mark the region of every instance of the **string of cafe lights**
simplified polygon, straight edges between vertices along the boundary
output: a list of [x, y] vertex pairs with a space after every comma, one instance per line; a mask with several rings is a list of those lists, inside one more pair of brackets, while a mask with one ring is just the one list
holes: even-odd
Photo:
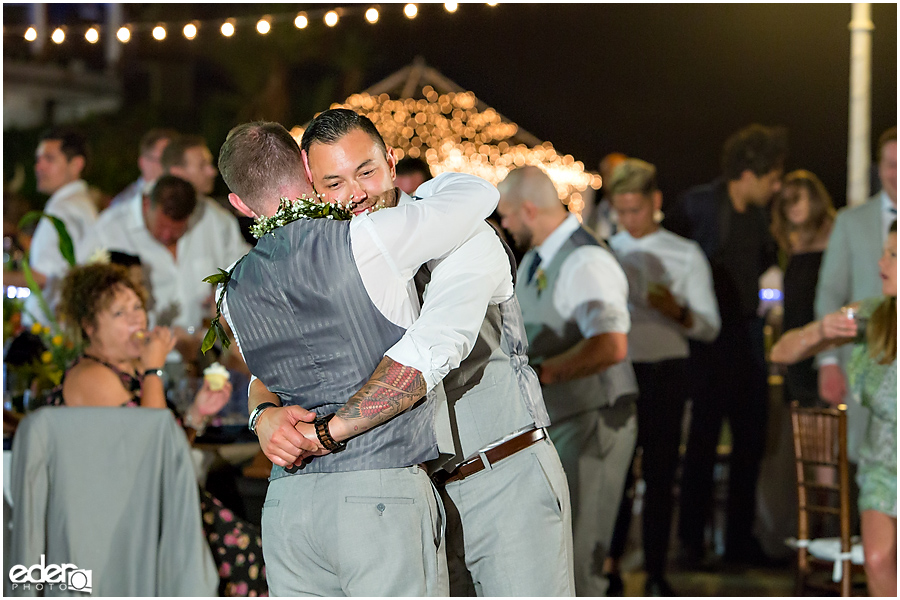
[[[276, 24], [291, 23], [298, 30], [303, 30], [315, 23], [320, 22], [330, 28], [337, 26], [342, 19], [355, 17], [361, 14], [367, 22], [374, 25], [380, 20], [382, 9], [379, 4], [366, 8], [362, 6], [325, 8], [294, 13], [269, 14], [258, 17], [242, 17], [221, 19], [192, 20], [181, 25], [181, 34], [188, 40], [194, 40], [201, 32], [218, 30], [220, 35], [227, 38], [234, 36], [238, 31], [254, 30], [260, 35], [268, 35]], [[148, 32], [155, 40], [162, 42], [168, 38], [172, 29], [177, 29], [178, 25], [170, 22], [138, 22], [123, 24], [115, 33], [116, 38], [123, 44], [130, 42], [135, 35]], [[51, 41], [58, 45], [63, 44], [70, 34], [77, 34], [74, 26], [62, 25], [55, 28], [49, 36]], [[100, 41], [104, 28], [97, 24], [85, 26], [83, 36], [88, 43], [95, 44]], [[37, 41], [39, 34], [36, 25], [29, 25], [21, 34], [28, 43]], [[403, 14], [409, 19], [417, 18], [419, 11], [419, 6], [413, 2], [403, 5]], [[442, 5], [447, 13], [455, 13], [460, 8], [457, 2], [447, 2]], [[498, 2], [487, 2], [487, 6], [496, 6]]]

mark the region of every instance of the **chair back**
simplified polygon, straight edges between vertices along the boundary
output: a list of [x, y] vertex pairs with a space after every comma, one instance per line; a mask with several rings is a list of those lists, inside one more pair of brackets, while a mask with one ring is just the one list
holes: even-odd
[[813, 531], [813, 516], [820, 516], [814, 521], [821, 527], [836, 521], [839, 532], [841, 556], [845, 557], [841, 570], [840, 592], [844, 596], [850, 596], [852, 577], [852, 570], [849, 556], [851, 551], [849, 468], [847, 449], [847, 416], [845, 404], [834, 408], [801, 408], [795, 401], [791, 406], [791, 415], [798, 490], [798, 588], [803, 587], [812, 567], [808, 546], [812, 538], [822, 536], [821, 531]]
[[[138, 408], [45, 407], [27, 416], [18, 427], [12, 450], [13, 525], [10, 564], [23, 566], [32, 580], [42, 578], [45, 585], [7, 579], [7, 592], [16, 595], [73, 595], [86, 584], [94, 596], [203, 596], [216, 594], [218, 578], [210, 550], [203, 536], [198, 491], [186, 436], [169, 411]], [[53, 572], [51, 565], [69, 565], [65, 573]], [[71, 589], [62, 591], [58, 582], [51, 588], [48, 579], [61, 581]], [[79, 571], [71, 583], [67, 581], [72, 571]]]

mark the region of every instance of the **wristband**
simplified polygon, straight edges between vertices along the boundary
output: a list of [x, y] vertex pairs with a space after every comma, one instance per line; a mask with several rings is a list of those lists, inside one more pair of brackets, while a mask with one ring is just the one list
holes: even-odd
[[328, 422], [335, 416], [335, 412], [330, 414], [316, 417], [314, 424], [316, 433], [319, 440], [323, 447], [333, 453], [342, 450], [346, 447], [346, 442], [337, 442], [331, 435], [328, 429]]
[[271, 402], [262, 402], [255, 408], [251, 414], [249, 419], [248, 428], [256, 435], [256, 428], [259, 418], [264, 410], [269, 409], [267, 408], [277, 407], [277, 405]]
[[143, 376], [145, 377], [149, 375], [154, 375], [160, 377], [162, 380], [164, 373], [163, 369], [160, 368], [154, 369], [151, 368], [144, 371]]

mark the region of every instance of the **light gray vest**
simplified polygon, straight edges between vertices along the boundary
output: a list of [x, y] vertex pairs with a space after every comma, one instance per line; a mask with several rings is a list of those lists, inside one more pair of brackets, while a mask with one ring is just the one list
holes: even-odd
[[[538, 290], [538, 276], [528, 283], [527, 273], [536, 252], [533, 248], [524, 257], [519, 267], [516, 294], [521, 305], [532, 363], [539, 364], [545, 359], [562, 353], [584, 339], [575, 321], [566, 321], [554, 307], [552, 299], [562, 265], [572, 252], [583, 245], [596, 245], [608, 250], [583, 228], [579, 228], [567, 240], [549, 263], [541, 265], [546, 279], [546, 288]], [[543, 394], [551, 420], [555, 422], [586, 411], [610, 405], [617, 402], [632, 401], [637, 398], [637, 385], [630, 359], [623, 361], [598, 374], [562, 383], [542, 386]]]
[[[545, 427], [550, 424], [537, 376], [528, 365], [527, 344], [521, 312], [517, 299], [513, 296], [501, 304], [489, 306], [474, 347], [458, 368], [451, 371], [442, 381], [447, 398], [455, 455], [442, 465], [448, 471], [493, 442], [528, 426]], [[416, 275], [415, 282], [421, 298], [431, 274], [424, 265]]]
[[[367, 381], [383, 357], [384, 352], [401, 338], [405, 330], [386, 319], [372, 302], [362, 282], [351, 251], [348, 222], [323, 219], [301, 219], [277, 229], [260, 239], [256, 247], [237, 264], [227, 288], [228, 309], [249, 369], [286, 405], [299, 405], [320, 415], [336, 412]], [[334, 472], [404, 467], [436, 458], [437, 446], [433, 427], [434, 401], [429, 399], [363, 435], [350, 439], [345, 450], [314, 459], [306, 465], [288, 470], [273, 466], [272, 479], [298, 472]]]

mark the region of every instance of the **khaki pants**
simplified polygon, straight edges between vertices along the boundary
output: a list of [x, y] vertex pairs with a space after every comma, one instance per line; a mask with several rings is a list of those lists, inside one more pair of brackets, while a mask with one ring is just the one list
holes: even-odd
[[444, 522], [443, 510], [436, 492], [424, 470], [414, 466], [406, 468], [319, 474], [311, 473], [288, 476], [270, 482], [263, 510], [262, 525], [263, 551], [270, 594], [276, 596], [448, 596], [443, 534]]

